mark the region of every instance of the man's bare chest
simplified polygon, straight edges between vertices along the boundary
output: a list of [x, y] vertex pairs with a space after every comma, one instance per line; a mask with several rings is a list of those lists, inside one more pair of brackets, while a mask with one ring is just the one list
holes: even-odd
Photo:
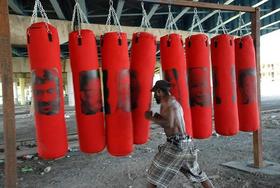
[[163, 118], [168, 119], [169, 111], [167, 107], [161, 107], [160, 112], [160, 114]]

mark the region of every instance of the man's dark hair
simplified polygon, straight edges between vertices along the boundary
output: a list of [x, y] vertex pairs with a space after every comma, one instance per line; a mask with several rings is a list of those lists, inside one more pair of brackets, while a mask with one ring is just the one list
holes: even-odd
[[43, 72], [42, 76], [35, 74], [34, 75], [32, 78], [33, 79], [33, 83], [36, 84], [43, 84], [48, 81], [53, 81], [58, 82], [59, 80], [55, 72], [53, 71], [55, 70], [43, 70]]
[[57, 70], [55, 69], [51, 69], [47, 70], [43, 70], [43, 74], [42, 75], [38, 75], [35, 71], [32, 73], [32, 79], [33, 85], [42, 84], [44, 84], [49, 81], [54, 81], [56, 84], [56, 93], [59, 93], [59, 79], [57, 74]]
[[159, 89], [166, 95], [169, 95], [169, 92], [172, 85], [171, 84], [171, 83], [165, 80], [158, 80], [155, 84], [151, 90], [152, 91], [154, 92]]
[[160, 90], [165, 94], [163, 95], [169, 95], [170, 89], [171, 88], [157, 88]]

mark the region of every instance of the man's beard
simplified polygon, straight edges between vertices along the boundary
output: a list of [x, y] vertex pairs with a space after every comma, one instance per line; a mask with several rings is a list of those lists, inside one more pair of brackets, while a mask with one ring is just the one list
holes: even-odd
[[156, 101], [157, 104], [160, 104], [161, 99], [159, 99], [161, 98], [156, 95], [154, 95], [154, 97]]

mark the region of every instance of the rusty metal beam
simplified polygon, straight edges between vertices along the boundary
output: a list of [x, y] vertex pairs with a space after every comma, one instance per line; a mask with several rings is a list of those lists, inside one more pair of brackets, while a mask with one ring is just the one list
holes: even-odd
[[144, 2], [148, 2], [158, 4], [169, 4], [186, 7], [203, 8], [207, 9], [222, 10], [235, 11], [248, 12], [252, 13], [255, 12], [255, 9], [251, 7], [247, 6], [226, 5], [222, 4], [210, 3], [202, 2], [198, 2], [182, 0], [171, 0], [173, 1], [167, 0], [143, 0]]
[[3, 100], [3, 110], [4, 114], [3, 119], [4, 132], [5, 154], [5, 188], [12, 188], [16, 187], [17, 182], [16, 163], [16, 144], [15, 121], [14, 105], [13, 92], [13, 72], [11, 58], [10, 30], [9, 23], [8, 0], [1, 0], [0, 3], [0, 68], [2, 84]]

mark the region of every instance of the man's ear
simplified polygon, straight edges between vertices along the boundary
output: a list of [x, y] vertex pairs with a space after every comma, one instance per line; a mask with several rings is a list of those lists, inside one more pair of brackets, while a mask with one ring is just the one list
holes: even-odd
[[157, 95], [158, 94], [162, 93], [160, 91], [162, 90], [158, 89], [156, 91]]

